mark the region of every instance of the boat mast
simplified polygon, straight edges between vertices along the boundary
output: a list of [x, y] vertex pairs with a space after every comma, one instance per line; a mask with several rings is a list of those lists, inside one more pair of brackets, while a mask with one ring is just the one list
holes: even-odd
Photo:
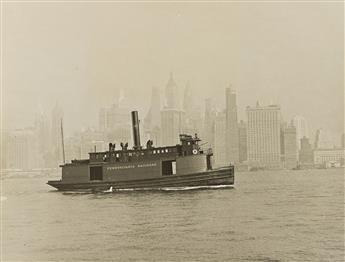
[[63, 120], [61, 117], [61, 136], [62, 148], [63, 160], [63, 164], [65, 164], [65, 154], [64, 143], [63, 128]]

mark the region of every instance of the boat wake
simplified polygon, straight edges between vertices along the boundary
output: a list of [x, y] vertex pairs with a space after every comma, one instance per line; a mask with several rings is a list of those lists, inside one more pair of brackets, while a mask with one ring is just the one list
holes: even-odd
[[212, 186], [195, 186], [177, 187], [172, 187], [160, 188], [160, 190], [167, 191], [182, 191], [191, 190], [208, 189], [216, 189], [227, 188], [231, 188], [234, 186], [230, 185], [214, 185]]
[[111, 186], [110, 188], [106, 190], [94, 191], [66, 191], [62, 193], [65, 195], [74, 195], [97, 194], [106, 194], [119, 192], [123, 192], [144, 191], [186, 191], [197, 190], [216, 189], [220, 189], [233, 188], [233, 185], [214, 185], [212, 186], [191, 186], [171, 187], [162, 187], [158, 188], [158, 187], [137, 188], [116, 189]]
[[112, 186], [107, 190], [101, 192], [105, 193], [112, 193], [113, 191], [113, 187]]
[[106, 193], [117, 192], [136, 191], [185, 191], [192, 190], [211, 189], [218, 189], [231, 188], [234, 186], [230, 185], [214, 185], [212, 186], [188, 186], [174, 187], [170, 187], [150, 188], [138, 188], [118, 189], [113, 189], [112, 187], [108, 190], [102, 192]]

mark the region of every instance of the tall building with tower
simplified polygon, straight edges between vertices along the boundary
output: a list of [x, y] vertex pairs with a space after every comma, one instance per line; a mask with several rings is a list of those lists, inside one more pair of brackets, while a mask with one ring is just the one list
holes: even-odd
[[226, 88], [225, 92], [226, 100], [226, 110], [225, 108], [226, 116], [226, 153], [227, 161], [233, 163], [238, 163], [239, 161], [239, 142], [238, 129], [237, 114], [236, 95], [235, 91], [230, 88]]
[[257, 103], [256, 107], [247, 107], [246, 111], [247, 115], [247, 140], [248, 160], [248, 164], [252, 167], [257, 167], [273, 169], [281, 167], [281, 143], [280, 139], [281, 113], [279, 105], [261, 106]]
[[179, 141], [179, 134], [181, 134], [185, 131], [186, 116], [185, 112], [180, 110], [180, 103], [178, 89], [171, 72], [165, 91], [165, 104], [164, 108], [160, 111], [161, 117], [161, 143], [164, 145], [176, 145]]

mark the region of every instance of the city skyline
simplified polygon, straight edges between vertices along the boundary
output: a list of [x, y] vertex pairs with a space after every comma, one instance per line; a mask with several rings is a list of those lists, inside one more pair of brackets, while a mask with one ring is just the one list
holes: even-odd
[[[138, 110], [140, 113], [140, 117], [143, 122], [148, 121], [147, 116], [150, 112], [150, 99], [152, 99], [152, 93], [147, 93], [147, 99], [142, 99], [146, 102], [139, 105], [132, 105], [124, 89], [119, 89], [116, 95], [114, 95], [114, 100], [108, 104], [102, 105], [101, 108], [94, 108], [95, 113], [86, 121], [81, 126], [75, 125], [71, 129], [71, 117], [68, 115], [63, 117], [65, 124], [64, 128], [67, 130], [67, 136], [71, 136], [75, 133], [89, 128], [103, 130], [100, 126], [100, 114], [99, 110], [116, 106], [123, 105], [123, 110], [128, 109], [128, 117], [131, 110]], [[309, 120], [297, 113], [290, 118], [287, 117], [284, 108], [281, 110], [285, 112], [282, 116], [282, 121], [288, 122], [293, 121], [294, 125], [297, 129], [297, 135], [298, 141], [305, 136], [310, 138], [313, 143], [318, 131], [322, 133], [322, 142], [328, 145], [325, 147], [331, 147], [340, 143], [339, 135], [340, 135], [345, 131], [333, 132], [329, 128], [319, 127], [321, 126], [314, 127], [311, 125]], [[10, 127], [5, 125], [4, 124], [2, 130], [10, 130], [31, 128], [36, 120], [37, 116], [42, 115], [46, 117], [51, 114], [55, 114], [52, 111], [57, 110], [56, 107], [62, 107], [60, 103], [56, 102], [46, 111], [39, 105], [37, 106], [38, 110], [29, 118], [28, 124], [24, 124]], [[193, 102], [198, 109], [205, 112], [205, 101], [209, 100], [214, 106], [215, 113], [219, 113], [226, 109], [226, 100], [224, 95], [223, 101], [217, 102], [214, 97], [208, 97], [200, 100], [199, 104], [194, 94], [193, 98]], [[179, 98], [177, 109], [184, 111], [189, 111], [184, 108], [187, 105], [183, 105], [186, 94], [184, 93], [187, 89], [188, 98], [191, 99], [191, 93], [196, 92], [191, 86], [188, 80], [184, 86], [178, 86], [175, 82], [172, 84], [176, 85], [177, 90], [175, 95]], [[167, 84], [161, 88], [154, 86], [152, 88], [158, 97], [160, 110], [167, 108], [166, 87], [169, 86], [174, 79], [174, 74], [170, 71], [170, 76], [166, 79]], [[247, 105], [243, 108], [237, 108], [237, 114], [242, 117], [237, 117], [237, 124], [241, 121], [247, 121], [246, 108], [251, 105]], [[277, 104], [267, 100], [256, 100], [256, 103], [267, 105], [278, 105], [281, 107], [278, 100]], [[241, 98], [242, 94], [238, 94], [238, 91], [231, 85], [231, 89], [235, 96], [235, 99]], [[301, 132], [301, 123], [307, 126], [302, 128]], [[229, 87], [224, 87], [223, 91], [229, 89]], [[157, 106], [156, 104], [155, 113], [157, 116]], [[220, 94], [214, 94], [214, 96], [218, 96]], [[123, 112], [124, 116], [126, 113], [124, 110]], [[213, 117], [215, 121], [215, 114]], [[127, 117], [123, 116], [122, 119]]]
[[[164, 89], [170, 72], [173, 72], [177, 87], [181, 92], [188, 80], [192, 89], [198, 94], [195, 100], [202, 108], [205, 98], [211, 97], [218, 106], [223, 107], [223, 90], [231, 83], [237, 94], [238, 119], [245, 119], [245, 108], [258, 100], [263, 104], [275, 103], [280, 105], [287, 120], [299, 114], [308, 120], [311, 130], [327, 129], [336, 136], [344, 130], [343, 71], [343, 11], [340, 3], [324, 6], [317, 3], [268, 3], [264, 5], [243, 3], [211, 5], [206, 3], [198, 6], [178, 4], [140, 4], [134, 7], [126, 4], [110, 4], [93, 7], [87, 4], [57, 5], [38, 3], [34, 5], [25, 5], [18, 3], [5, 3], [4, 8], [4, 29], [3, 112], [3, 128], [11, 129], [31, 125], [36, 111], [50, 112], [51, 106], [57, 102], [65, 109], [65, 132], [78, 130], [82, 126], [97, 126], [98, 108], [110, 106], [117, 99], [122, 88], [133, 109], [139, 109], [143, 116], [148, 111], [151, 88], [155, 85], [160, 91]], [[131, 24], [132, 19], [140, 19], [140, 25]], [[56, 23], [61, 17], [65, 17], [63, 23]]]
[[[152, 88], [150, 107], [147, 116], [139, 116], [143, 131], [141, 137], [143, 141], [151, 140], [154, 146], [172, 146], [179, 143], [179, 134], [197, 134], [201, 138], [204, 149], [213, 148], [215, 166], [221, 166], [229, 163], [234, 163], [240, 168], [247, 168], [292, 169], [301, 166], [310, 166], [310, 160], [322, 166], [323, 161], [334, 161], [341, 164], [343, 151], [343, 132], [339, 137], [338, 141], [333, 144], [323, 129], [317, 129], [313, 138], [306, 130], [308, 123], [303, 117], [299, 116], [288, 121], [284, 120], [282, 111], [279, 105], [262, 105], [257, 101], [256, 106], [247, 106], [246, 110], [247, 116], [244, 121], [237, 119], [236, 93], [229, 88], [225, 88], [225, 104], [222, 109], [216, 110], [211, 98], [205, 99], [205, 111], [200, 113], [200, 108], [191, 103], [192, 94], [190, 86], [186, 85], [182, 101], [177, 91], [172, 93], [169, 89], [174, 81], [170, 75], [165, 93], [161, 94], [156, 88]], [[66, 162], [76, 159], [87, 158], [90, 152], [106, 150], [108, 143], [112, 143], [118, 147], [122, 143], [128, 143], [130, 149], [133, 144], [130, 123], [130, 107], [121, 91], [120, 96], [116, 103], [108, 106], [99, 108], [98, 127], [94, 128], [81, 129], [72, 135], [66, 135], [64, 143], [62, 136], [62, 122], [64, 115], [64, 110], [56, 103], [49, 116], [41, 112], [35, 116], [34, 125], [23, 129], [8, 130], [2, 133], [4, 140], [4, 164], [8, 167], [26, 168], [51, 167], [58, 166], [65, 159], [61, 145], [65, 143]], [[173, 101], [179, 101], [179, 105], [173, 104], [161, 103], [168, 100]], [[35, 156], [31, 161], [26, 155]], [[313, 145], [308, 148], [308, 143]], [[299, 144], [303, 145], [300, 149]]]
[[[142, 97], [144, 102], [137, 104], [131, 103], [129, 96], [127, 94], [125, 89], [120, 88], [118, 89], [114, 89], [113, 97], [108, 104], [102, 104], [101, 107], [108, 107], [118, 103], [122, 99], [126, 100], [127, 107], [140, 111], [143, 116], [149, 113], [150, 107], [149, 101], [151, 96], [151, 92], [148, 92], [146, 97]], [[307, 121], [310, 126], [307, 127], [308, 136], [314, 136], [317, 129], [325, 130], [333, 143], [338, 140], [339, 132], [341, 133], [344, 129], [332, 129], [332, 126], [324, 126], [313, 123], [306, 117], [297, 110], [291, 114], [287, 113], [285, 109], [284, 120], [290, 121], [292, 119], [297, 119], [302, 118]], [[81, 122], [80, 119], [74, 120], [69, 113], [64, 119], [67, 123], [66, 127], [68, 134], [72, 134], [73, 132], [77, 132], [82, 128], [97, 128], [99, 124], [97, 119], [99, 112], [98, 113], [99, 108], [93, 107], [92, 113], [90, 114], [92, 117]], [[49, 115], [53, 107], [50, 105], [45, 108], [40, 104], [34, 106], [33, 114], [25, 117], [25, 121], [19, 123], [11, 122], [11, 124], [3, 123], [3, 129], [9, 129], [26, 128], [33, 122], [37, 114], [44, 113]], [[211, 99], [216, 105], [216, 111], [221, 111], [225, 106], [225, 101], [218, 99], [222, 94], [214, 93], [212, 97], [203, 97], [198, 99], [194, 96], [195, 104], [202, 110], [204, 110], [204, 103], [205, 99]], [[181, 101], [178, 101], [181, 105], [183, 97], [182, 93], [186, 85], [195, 92], [196, 88], [191, 87], [190, 81], [187, 81], [181, 85], [177, 85], [179, 94]], [[253, 101], [268, 105], [272, 104], [281, 104], [279, 100], [274, 100], [268, 98], [264, 99], [253, 99]], [[245, 114], [247, 105], [243, 106], [244, 107], [237, 106], [238, 120], [245, 120], [246, 116]], [[163, 83], [160, 87], [154, 85], [150, 87], [155, 89], [163, 95], [166, 88]], [[57, 104], [61, 106], [66, 103], [63, 101], [56, 100], [50, 104]], [[161, 108], [163, 108], [166, 101], [162, 99], [161, 104]], [[238, 89], [232, 85], [231, 85], [236, 94], [238, 93]], [[243, 96], [241, 93], [237, 100], [243, 100]], [[295, 120], [295, 125], [299, 126], [299, 120]], [[84, 109], [87, 110], [91, 109], [86, 106], [85, 108], [80, 108], [80, 110]], [[4, 120], [6, 120], [6, 110], [4, 110]], [[228, 85], [224, 85], [223, 89], [227, 88]], [[341, 122], [336, 124], [338, 125], [345, 122]], [[182, 109], [182, 105], [178, 106]], [[67, 107], [67, 109], [71, 109], [71, 107]]]

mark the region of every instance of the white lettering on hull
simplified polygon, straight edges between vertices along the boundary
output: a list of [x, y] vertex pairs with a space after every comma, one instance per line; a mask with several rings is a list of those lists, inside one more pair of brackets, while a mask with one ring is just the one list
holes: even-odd
[[157, 163], [146, 163], [146, 164], [130, 165], [117, 166], [107, 167], [107, 171], [113, 170], [126, 169], [140, 168], [151, 167], [157, 166]]

